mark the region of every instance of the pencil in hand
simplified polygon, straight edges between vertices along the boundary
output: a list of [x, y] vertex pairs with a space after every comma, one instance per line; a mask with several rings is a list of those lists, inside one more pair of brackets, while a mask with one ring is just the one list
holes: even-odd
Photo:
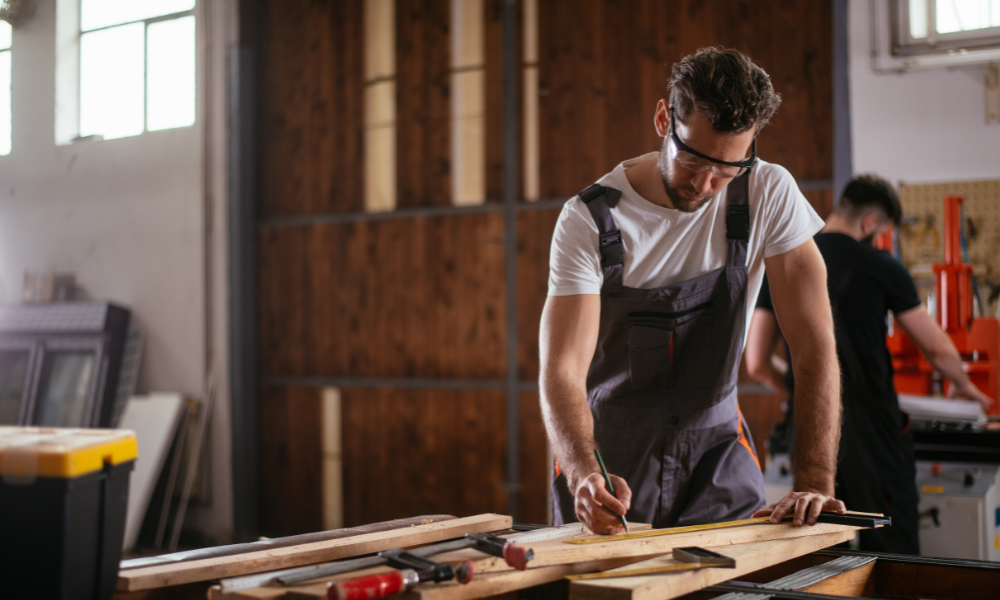
[[[614, 489], [614, 487], [604, 463], [601, 455], [599, 449], [595, 449], [594, 453], [601, 469], [606, 485], [611, 495], [617, 499], [618, 497]], [[615, 513], [625, 530], [627, 535], [629, 533], [629, 527], [624, 515], [619, 515]]]

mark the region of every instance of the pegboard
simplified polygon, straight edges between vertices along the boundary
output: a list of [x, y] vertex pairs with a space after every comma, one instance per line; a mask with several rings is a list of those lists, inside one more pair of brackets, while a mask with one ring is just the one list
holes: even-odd
[[969, 262], [973, 265], [983, 303], [989, 306], [984, 312], [988, 316], [996, 315], [997, 299], [988, 300], [1000, 287], [1000, 179], [915, 185], [900, 184], [899, 191], [904, 217], [898, 238], [901, 262], [910, 270], [922, 299], [926, 301], [927, 292], [933, 289], [932, 264], [944, 262], [944, 196], [957, 195], [964, 198], [964, 215], [966, 222], [971, 220], [972, 228], [965, 228]]

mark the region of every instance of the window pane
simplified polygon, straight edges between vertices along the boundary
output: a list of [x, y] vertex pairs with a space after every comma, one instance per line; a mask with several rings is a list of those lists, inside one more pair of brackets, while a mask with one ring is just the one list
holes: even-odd
[[5, 21], [0, 21], [0, 50], [6, 49], [10, 48], [12, 41], [12, 28], [10, 24]]
[[195, 0], [81, 0], [81, 30], [85, 31], [184, 11], [192, 9], [195, 4]]
[[926, 38], [928, 30], [927, 23], [927, 0], [909, 0], [909, 7], [910, 33], [912, 38], [917, 39]]
[[136, 23], [81, 35], [80, 47], [80, 132], [82, 136], [100, 134], [107, 139], [141, 134], [144, 126], [144, 23]]
[[29, 352], [25, 350], [6, 350], [0, 352], [0, 425], [17, 425], [21, 405], [25, 389], [27, 385], [28, 365], [30, 357]]
[[948, 33], [981, 29], [989, 27], [1000, 26], [1000, 0], [938, 0], [936, 9], [937, 33]]
[[42, 426], [63, 427], [81, 427], [89, 425], [84, 414], [89, 396], [94, 370], [95, 356], [93, 352], [85, 351], [62, 351], [51, 353], [43, 372], [42, 391], [39, 397], [40, 406], [34, 423]]
[[158, 130], [192, 125], [195, 120], [195, 50], [195, 18], [190, 16], [178, 19], [150, 24], [147, 30], [148, 41], [147, 46], [147, 130]]
[[10, 153], [11, 149], [11, 126], [12, 122], [11, 103], [11, 51], [4, 51], [0, 53], [0, 155], [6, 155]]

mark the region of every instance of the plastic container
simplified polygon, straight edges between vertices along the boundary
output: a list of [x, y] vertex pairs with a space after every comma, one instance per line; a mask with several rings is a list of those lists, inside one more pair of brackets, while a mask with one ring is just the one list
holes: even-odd
[[122, 549], [130, 472], [138, 452], [134, 432], [124, 430], [0, 427], [0, 571], [4, 576], [2, 596], [12, 598], [109, 600], [114, 592]]

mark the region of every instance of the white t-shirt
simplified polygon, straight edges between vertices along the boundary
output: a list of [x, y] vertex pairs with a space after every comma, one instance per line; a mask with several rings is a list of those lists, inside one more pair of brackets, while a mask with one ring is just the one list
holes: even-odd
[[[726, 188], [694, 213], [686, 213], [654, 204], [641, 197], [630, 185], [624, 171], [641, 162], [658, 159], [657, 151], [624, 162], [598, 181], [603, 185], [621, 190], [620, 202], [610, 211], [621, 234], [625, 250], [623, 285], [631, 288], [651, 289], [694, 278], [723, 267], [726, 259]], [[764, 258], [781, 254], [795, 248], [812, 237], [824, 224], [801, 193], [792, 176], [781, 166], [759, 160], [750, 175], [749, 198], [752, 225], [748, 247], [747, 330], [764, 274]], [[564, 205], [555, 229], [550, 254], [549, 296], [600, 294], [603, 278], [600, 262], [598, 229], [587, 207], [577, 196]]]

